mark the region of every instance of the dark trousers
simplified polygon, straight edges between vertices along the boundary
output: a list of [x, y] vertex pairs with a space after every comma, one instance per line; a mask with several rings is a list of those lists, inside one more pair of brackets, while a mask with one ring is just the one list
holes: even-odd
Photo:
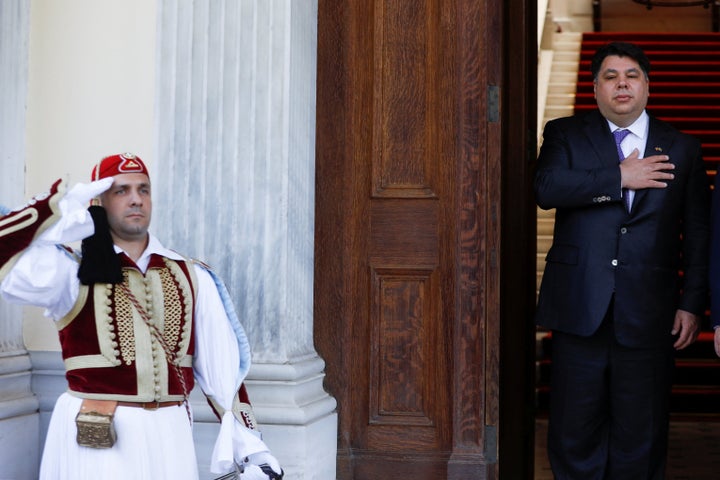
[[641, 349], [624, 347], [616, 341], [611, 317], [606, 319], [599, 330], [591, 337], [582, 337], [553, 331], [551, 389], [548, 440], [548, 454], [556, 480], [621, 480], [664, 479], [669, 417], [669, 403], [674, 357], [671, 342], [661, 348]]

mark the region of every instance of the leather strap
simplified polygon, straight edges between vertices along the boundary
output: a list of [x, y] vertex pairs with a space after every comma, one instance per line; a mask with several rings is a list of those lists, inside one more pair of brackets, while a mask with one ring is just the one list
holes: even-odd
[[92, 412], [103, 415], [107, 415], [111, 416], [114, 414], [116, 407], [120, 402], [108, 400], [83, 399], [81, 404], [80, 413], [88, 413]]
[[175, 401], [153, 402], [138, 402], [122, 401], [118, 401], [116, 405], [121, 406], [141, 408], [147, 410], [155, 410], [159, 408], [174, 406], [181, 406], [183, 403], [183, 401]]

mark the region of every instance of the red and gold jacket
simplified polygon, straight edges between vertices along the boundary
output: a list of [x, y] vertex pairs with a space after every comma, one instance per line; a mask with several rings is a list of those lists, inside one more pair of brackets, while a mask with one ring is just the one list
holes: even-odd
[[[68, 314], [57, 322], [69, 389], [75, 395], [85, 398], [145, 402], [182, 400], [193, 387], [192, 356], [194, 351], [193, 324], [195, 289], [193, 266], [187, 262], [178, 261], [157, 255], [152, 256], [147, 271], [144, 275], [127, 256], [121, 253], [124, 289], [120, 285], [106, 284], [82, 285], [75, 305]], [[154, 328], [147, 325], [143, 315], [150, 321]]]

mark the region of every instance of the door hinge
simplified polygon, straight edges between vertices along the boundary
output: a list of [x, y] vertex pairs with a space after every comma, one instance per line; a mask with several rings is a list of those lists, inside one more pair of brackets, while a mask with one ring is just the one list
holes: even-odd
[[487, 117], [489, 122], [498, 122], [500, 114], [499, 111], [500, 106], [499, 103], [499, 86], [493, 85], [488, 86], [487, 99]]
[[497, 430], [495, 426], [489, 425], [485, 425], [485, 459], [488, 464], [492, 464], [497, 463]]

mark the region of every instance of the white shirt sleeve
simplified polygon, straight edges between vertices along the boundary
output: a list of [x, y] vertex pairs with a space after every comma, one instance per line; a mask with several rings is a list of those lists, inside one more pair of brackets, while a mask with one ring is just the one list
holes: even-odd
[[208, 272], [196, 265], [195, 269], [198, 281], [195, 324], [195, 346], [194, 365], [195, 377], [204, 393], [214, 399], [225, 411], [221, 419], [221, 427], [211, 457], [211, 472], [220, 473], [229, 471], [233, 466], [234, 459], [240, 462], [242, 458], [252, 454], [269, 450], [260, 437], [259, 432], [252, 431], [240, 423], [235, 417], [231, 408], [243, 380], [240, 376], [240, 354], [236, 335], [227, 316], [220, 296], [213, 280]]
[[73, 306], [77, 298], [79, 289], [79, 279], [77, 278], [78, 264], [71, 256], [59, 246], [46, 244], [37, 244], [28, 248], [21, 256], [0, 285], [0, 291], [4, 299], [11, 303], [36, 306], [45, 308], [45, 316], [57, 320], [67, 314]]
[[194, 366], [196, 378], [205, 394], [211, 396], [225, 409], [230, 409], [235, 395], [239, 388], [241, 379], [238, 378], [239, 353], [235, 334], [226, 315], [222, 302], [212, 279], [206, 271], [198, 266], [194, 266], [198, 281], [197, 296], [195, 311], [195, 345]]

